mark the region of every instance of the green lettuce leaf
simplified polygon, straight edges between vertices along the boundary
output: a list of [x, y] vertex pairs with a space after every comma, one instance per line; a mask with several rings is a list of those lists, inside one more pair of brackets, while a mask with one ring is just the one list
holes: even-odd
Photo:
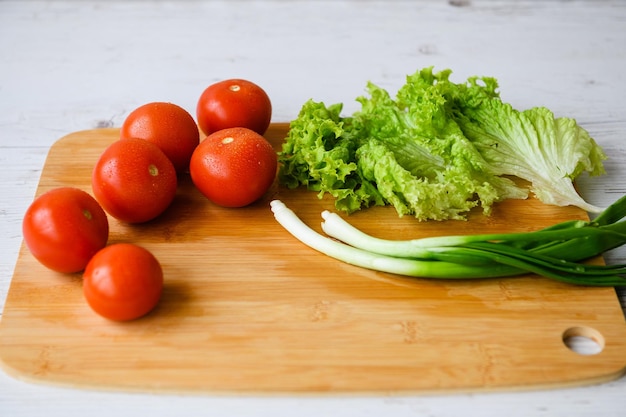
[[521, 112], [498, 100], [484, 102], [476, 108], [466, 109], [458, 114], [457, 121], [465, 134], [497, 174], [515, 176], [529, 181], [531, 190], [543, 203], [561, 206], [574, 205], [590, 212], [601, 212], [602, 208], [587, 203], [577, 192], [574, 185], [574, 179], [584, 172], [592, 176], [603, 175], [605, 171], [602, 163], [607, 157], [603, 151], [583, 128], [570, 118], [555, 118], [551, 111], [543, 107], [532, 108]]
[[527, 191], [519, 187], [511, 180], [494, 174], [479, 152], [463, 134], [456, 122], [449, 115], [445, 94], [447, 87], [427, 69], [409, 79], [407, 84], [411, 89], [404, 88], [399, 92], [397, 100], [393, 100], [386, 91], [370, 83], [368, 87], [369, 97], [357, 98], [363, 108], [351, 118], [353, 134], [360, 139], [360, 146], [357, 151], [357, 164], [364, 178], [375, 184], [387, 203], [394, 205], [400, 215], [411, 214], [421, 220], [464, 219], [467, 211], [480, 205], [488, 215], [494, 202], [507, 198], [527, 198]]
[[350, 134], [349, 125], [350, 119], [340, 118], [342, 103], [329, 106], [309, 100], [303, 106], [298, 117], [290, 123], [290, 130], [279, 154], [281, 165], [279, 172], [279, 181], [290, 189], [303, 185], [314, 191], [318, 191], [320, 199], [327, 192], [337, 200], [335, 204], [338, 209], [347, 212], [352, 212], [371, 205], [386, 205], [375, 185], [362, 178], [358, 172], [356, 159], [357, 139]]
[[598, 211], [597, 207], [588, 204], [574, 191], [573, 180], [584, 171], [596, 176], [603, 173], [602, 160], [606, 158], [601, 149], [586, 132], [571, 119], [555, 118], [549, 110], [540, 108], [519, 112], [499, 99], [497, 80], [489, 77], [471, 77], [464, 83], [456, 84], [449, 80], [450, 70], [433, 73], [432, 68], [425, 68], [409, 76], [394, 98], [385, 90], [371, 83], [367, 84], [367, 96], [357, 97], [362, 109], [347, 117], [341, 117], [342, 104], [325, 105], [310, 100], [304, 104], [297, 118], [291, 122], [289, 134], [279, 155], [279, 181], [291, 188], [303, 185], [318, 192], [320, 199], [326, 192], [336, 198], [336, 208], [349, 213], [373, 205], [393, 205], [400, 216], [410, 214], [421, 220], [465, 219], [468, 211], [480, 206], [485, 214], [489, 214], [494, 203], [510, 198], [527, 198], [529, 190], [509, 178], [514, 176], [527, 180], [533, 193], [545, 203], [563, 205], [574, 204], [590, 211]]

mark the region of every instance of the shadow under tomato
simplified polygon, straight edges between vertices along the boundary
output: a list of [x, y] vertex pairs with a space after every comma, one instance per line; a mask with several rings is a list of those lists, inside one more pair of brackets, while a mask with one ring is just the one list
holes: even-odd
[[147, 222], [131, 224], [114, 219], [111, 220], [111, 226], [110, 241], [131, 241], [135, 243], [174, 242], [187, 242], [203, 238], [195, 233], [197, 221], [203, 217], [209, 202], [197, 190], [188, 178], [182, 177], [180, 181], [176, 195], [169, 207], [157, 217]]
[[154, 317], [155, 319], [162, 320], [166, 318], [170, 320], [177, 317], [187, 317], [191, 314], [189, 307], [193, 298], [193, 290], [190, 285], [180, 281], [168, 282], [166, 277], [161, 297], [158, 303], [155, 307], [146, 317]]

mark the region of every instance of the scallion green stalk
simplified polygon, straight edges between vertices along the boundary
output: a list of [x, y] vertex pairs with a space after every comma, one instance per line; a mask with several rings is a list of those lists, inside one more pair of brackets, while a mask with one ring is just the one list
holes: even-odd
[[354, 227], [337, 214], [326, 211], [322, 212], [322, 231], [332, 238], [323, 236], [306, 225], [280, 201], [276, 200], [271, 203], [272, 210], [280, 224], [302, 242], [327, 255], [351, 264], [381, 271], [424, 278], [491, 278], [533, 273], [557, 280], [579, 285], [610, 286], [625, 285], [626, 265], [593, 265], [579, 262], [593, 257], [626, 243], [626, 222], [618, 222], [626, 213], [626, 196], [612, 205], [593, 222], [577, 221], [567, 221], [533, 232], [433, 237], [409, 240], [390, 240], [373, 237]]
[[452, 262], [419, 260], [386, 256], [356, 248], [321, 235], [303, 222], [295, 213], [279, 200], [274, 200], [270, 204], [276, 220], [290, 233], [297, 239], [306, 245], [328, 256], [353, 265], [374, 270], [408, 276], [453, 279], [482, 278], [506, 276], [518, 274], [523, 272], [516, 268], [500, 265], [487, 271], [482, 267], [467, 266]]

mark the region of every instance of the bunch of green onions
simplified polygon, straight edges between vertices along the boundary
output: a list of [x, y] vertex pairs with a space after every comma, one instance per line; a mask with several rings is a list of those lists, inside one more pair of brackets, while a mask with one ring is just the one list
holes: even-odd
[[270, 206], [276, 219], [286, 230], [303, 243], [316, 250], [338, 260], [357, 266], [379, 271], [415, 277], [443, 279], [471, 279], [505, 277], [532, 273], [567, 283], [591, 286], [617, 286], [626, 285], [626, 264], [614, 265], [597, 265], [582, 262], [626, 243], [626, 221], [620, 222], [626, 215], [626, 195], [607, 208], [592, 221], [575, 220], [562, 222], [534, 232], [486, 234], [459, 236], [432, 237], [409, 240], [389, 240], [373, 237], [357, 229], [337, 214], [326, 211], [322, 212], [322, 230], [329, 236], [324, 236], [308, 226], [280, 200], [271, 201]]

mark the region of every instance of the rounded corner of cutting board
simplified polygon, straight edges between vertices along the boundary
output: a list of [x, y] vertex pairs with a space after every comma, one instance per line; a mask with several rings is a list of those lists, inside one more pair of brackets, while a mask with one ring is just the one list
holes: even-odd
[[25, 380], [23, 381], [30, 380], [24, 376], [29, 375], [30, 371], [26, 372], [22, 369], [16, 367], [11, 362], [6, 360], [3, 353], [3, 347], [4, 346], [0, 345], [0, 371], [13, 378], [17, 380]]
[[17, 380], [28, 381], [32, 379], [28, 376], [32, 374], [32, 370], [19, 365], [23, 362], [15, 358], [16, 350], [13, 348], [8, 339], [7, 330], [2, 317], [0, 317], [0, 372], [3, 372], [7, 375]]

